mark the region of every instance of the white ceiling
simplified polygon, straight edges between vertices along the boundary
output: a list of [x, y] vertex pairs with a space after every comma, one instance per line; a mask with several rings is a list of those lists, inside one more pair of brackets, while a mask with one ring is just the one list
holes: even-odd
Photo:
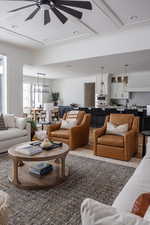
[[[43, 16], [41, 11], [31, 20], [27, 22], [23, 22], [34, 9], [34, 7], [10, 14], [7, 14], [9, 10], [29, 4], [29, 2], [22, 1], [14, 1], [0, 0], [0, 40], [5, 41], [24, 46], [36, 48], [40, 48], [60, 42], [78, 39], [96, 35], [106, 35], [110, 33], [115, 32], [128, 26], [133, 26], [138, 23], [140, 24], [146, 21], [150, 24], [150, 0], [91, 0], [93, 7], [92, 11], [87, 10], [83, 10], [83, 17], [81, 21], [78, 20], [66, 14], [69, 19], [67, 23], [64, 26], [51, 12], [51, 23], [45, 26], [43, 24]], [[130, 19], [131, 16], [137, 16], [137, 18]]]
[[24, 75], [34, 76], [39, 72], [47, 74], [47, 77], [52, 79], [61, 78], [88, 76], [97, 74], [101, 72], [101, 66], [105, 66], [104, 67], [105, 72], [109, 73], [113, 73], [117, 74], [124, 70], [124, 65], [128, 63], [128, 71], [130, 72], [143, 71], [150, 71], [150, 50], [143, 50], [145, 51], [141, 51], [129, 53], [119, 54], [107, 56], [93, 58], [74, 61], [71, 61], [67, 63], [59, 63], [51, 65], [43, 66], [39, 67], [35, 67], [27, 65], [24, 68]]

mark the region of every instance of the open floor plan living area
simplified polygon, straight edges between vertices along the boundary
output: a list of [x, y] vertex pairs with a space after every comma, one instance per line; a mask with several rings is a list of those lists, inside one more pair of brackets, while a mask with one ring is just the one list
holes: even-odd
[[0, 225], [150, 225], [150, 0], [145, 0], [0, 0]]

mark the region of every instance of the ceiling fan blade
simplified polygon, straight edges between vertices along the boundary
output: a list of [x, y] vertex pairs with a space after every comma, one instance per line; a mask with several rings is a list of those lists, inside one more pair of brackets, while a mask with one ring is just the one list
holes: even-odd
[[76, 10], [71, 8], [60, 5], [57, 5], [56, 7], [63, 11], [64, 11], [69, 14], [79, 19], [83, 18], [82, 17], [82, 12]]
[[44, 25], [48, 25], [46, 24], [50, 23], [50, 17], [49, 10], [44, 10]]
[[[9, 1], [13, 1], [14, 2], [15, 1], [22, 2], [20, 1], [24, 2], [28, 1], [29, 2], [36, 2], [37, 3], [39, 1], [35, 0], [20, 0], [22, 1], [16, 0], [6, 0]], [[0, 0], [0, 1], [4, 1], [5, 0]]]
[[91, 2], [87, 1], [74, 1], [66, 0], [68, 1], [64, 0], [56, 0], [56, 6], [57, 4], [60, 5], [65, 5], [73, 7], [81, 8], [91, 10], [92, 9], [92, 5]]
[[67, 21], [68, 20], [67, 17], [62, 14], [59, 10], [55, 8], [51, 8], [51, 9], [53, 12], [64, 25]]
[[27, 5], [23, 7], [18, 8], [13, 10], [10, 10], [9, 13], [14, 12], [27, 8], [38, 5], [35, 3], [33, 4]]
[[25, 21], [27, 21], [31, 19], [37, 14], [40, 9], [40, 7], [39, 7], [33, 11], [26, 19]]

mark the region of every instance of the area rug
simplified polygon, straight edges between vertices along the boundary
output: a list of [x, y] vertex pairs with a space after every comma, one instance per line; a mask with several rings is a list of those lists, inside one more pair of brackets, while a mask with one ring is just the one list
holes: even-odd
[[104, 162], [86, 158], [69, 155], [67, 158], [67, 163], [70, 167], [70, 176], [63, 184], [59, 185], [54, 188], [47, 190], [34, 190], [30, 191], [18, 189], [8, 182], [8, 169], [10, 166], [10, 161], [6, 158], [0, 159], [0, 189], [6, 191], [10, 196], [10, 214], [9, 225], [81, 225], [80, 214], [80, 206], [82, 201], [86, 198], [92, 198], [101, 202], [107, 204], [111, 205], [116, 197], [133, 173], [134, 172], [134, 168], [112, 164], [113, 163]]

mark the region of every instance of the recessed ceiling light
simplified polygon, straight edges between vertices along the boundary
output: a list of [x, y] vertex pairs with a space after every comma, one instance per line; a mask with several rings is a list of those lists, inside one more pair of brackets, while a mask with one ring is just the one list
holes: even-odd
[[130, 20], [137, 20], [138, 18], [138, 16], [130, 16]]
[[16, 25], [11, 25], [11, 28], [15, 29], [19, 27]]
[[79, 34], [79, 32], [77, 31], [73, 31], [74, 36], [75, 35]]

